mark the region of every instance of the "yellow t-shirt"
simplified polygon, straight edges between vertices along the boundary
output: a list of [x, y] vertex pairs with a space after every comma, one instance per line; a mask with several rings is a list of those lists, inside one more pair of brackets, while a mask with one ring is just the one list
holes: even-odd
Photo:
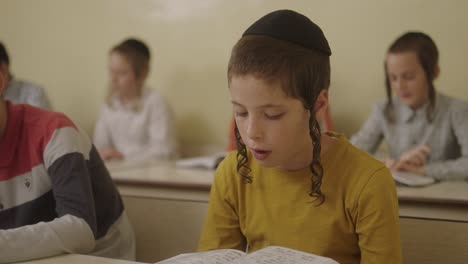
[[261, 166], [249, 153], [249, 166], [252, 170], [253, 182], [245, 185], [235, 169], [237, 162], [235, 152], [228, 155], [218, 168], [211, 191], [209, 209], [199, 244], [199, 251], [204, 251], [223, 248], [233, 248], [252, 252], [271, 245], [287, 247], [332, 258], [341, 263], [402, 263], [400, 241], [398, 204], [395, 185], [388, 169], [382, 164], [366, 153], [354, 147], [342, 136], [331, 134], [339, 141], [322, 156], [322, 164], [324, 171], [321, 189], [325, 196], [325, 202], [318, 206], [308, 194], [311, 187], [311, 173], [308, 168], [293, 172], [287, 172]]

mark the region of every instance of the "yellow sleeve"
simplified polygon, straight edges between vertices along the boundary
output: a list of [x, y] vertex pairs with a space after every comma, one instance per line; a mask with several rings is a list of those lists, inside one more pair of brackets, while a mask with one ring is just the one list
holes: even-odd
[[234, 160], [227, 157], [219, 166], [216, 172], [214, 182], [211, 188], [210, 198], [208, 211], [199, 243], [198, 247], [198, 251], [205, 251], [217, 249], [236, 249], [245, 251], [246, 247], [246, 240], [241, 231], [240, 226], [237, 209], [235, 202], [234, 191], [236, 188], [233, 183], [228, 185], [226, 181], [229, 177], [234, 178], [238, 175], [228, 175], [236, 172], [228, 169], [228, 162]]
[[361, 251], [361, 264], [372, 264], [370, 263], [381, 264], [390, 263], [395, 264], [402, 263], [400, 239], [399, 217], [398, 202], [394, 181], [387, 168], [383, 168], [376, 171], [365, 186], [358, 198], [356, 220], [356, 231], [358, 235], [360, 251]]

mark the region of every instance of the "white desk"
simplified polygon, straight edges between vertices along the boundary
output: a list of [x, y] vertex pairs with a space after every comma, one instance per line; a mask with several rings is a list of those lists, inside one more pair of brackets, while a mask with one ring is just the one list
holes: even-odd
[[400, 200], [407, 201], [429, 202], [434, 203], [446, 203], [463, 204], [468, 205], [468, 181], [446, 181], [423, 187], [398, 187], [398, 195]]
[[130, 163], [119, 165], [112, 164], [108, 167], [114, 181], [117, 185], [122, 195], [128, 197], [153, 198], [167, 199], [187, 201], [202, 202], [207, 203], [209, 199], [209, 192], [214, 176], [214, 170], [198, 169], [184, 169], [176, 167], [174, 162], [166, 161], [168, 162], [150, 162], [142, 163], [140, 166]]
[[132, 163], [112, 164], [108, 166], [112, 176], [122, 196], [127, 213], [134, 228], [136, 236], [136, 248], [137, 261], [155, 262], [183, 253], [195, 252], [208, 206], [209, 192], [214, 176], [214, 170], [192, 169], [185, 169], [177, 168], [173, 162], [148, 162], [137, 165]]
[[398, 187], [398, 193], [399, 201], [401, 234], [403, 253], [405, 263], [448, 263], [452, 264], [459, 263], [468, 264], [468, 182], [443, 182], [421, 188]]
[[177, 188], [204, 189], [209, 191], [214, 175], [214, 170], [200, 169], [191, 169], [179, 168], [175, 166], [175, 162], [168, 161], [166, 162], [159, 162], [129, 163], [124, 163], [120, 165], [112, 163], [108, 167], [114, 181], [118, 183], [124, 183], [137, 185], [140, 184], [158, 186], [165, 186]]
[[23, 262], [18, 262], [18, 264], [65, 264], [63, 263], [70, 264], [85, 264], [83, 263], [90, 264], [136, 264], [142, 262], [137, 262], [121, 260], [84, 255], [74, 254], [68, 254], [46, 258], [34, 260]]
[[468, 182], [459, 181], [457, 182], [454, 181], [450, 182], [443, 182], [420, 188], [398, 187], [398, 194], [400, 205], [400, 216], [410, 218], [419, 218], [435, 220], [450, 221], [456, 221], [468, 223]]
[[[137, 238], [137, 260], [142, 261], [154, 262], [177, 254], [194, 251], [196, 247], [206, 213], [210, 187], [213, 179], [214, 171], [209, 170], [187, 169], [176, 168], [173, 162], [160, 162], [158, 163], [145, 163], [137, 166], [125, 164], [110, 167], [111, 174], [115, 181], [123, 197], [127, 212], [135, 229]], [[445, 182], [421, 188], [398, 187], [398, 192], [400, 207], [400, 219], [403, 254], [405, 263], [468, 263], [468, 214], [468, 182]]]

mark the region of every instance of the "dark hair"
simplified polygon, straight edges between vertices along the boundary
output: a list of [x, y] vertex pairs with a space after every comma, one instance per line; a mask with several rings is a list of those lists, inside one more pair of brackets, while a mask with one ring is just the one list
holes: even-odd
[[139, 77], [146, 73], [149, 69], [150, 53], [149, 49], [145, 43], [137, 39], [133, 38], [130, 38], [125, 40], [111, 49], [111, 53], [116, 52], [126, 57], [129, 61], [132, 66], [134, 72], [137, 77]]
[[4, 63], [8, 65], [9, 65], [10, 61], [8, 53], [6, 49], [6, 48], [2, 42], [0, 42], [0, 64]]
[[[321, 144], [320, 140], [321, 134], [314, 110], [314, 105], [319, 94], [324, 89], [328, 89], [330, 84], [330, 61], [328, 55], [316, 50], [308, 49], [290, 42], [276, 39], [266, 36], [249, 35], [241, 38], [233, 48], [228, 66], [228, 78], [229, 84], [234, 76], [253, 75], [266, 81], [279, 81], [283, 90], [287, 96], [298, 99], [303, 103], [304, 108], [310, 111], [309, 130], [313, 145], [313, 160], [309, 167], [312, 173], [312, 186], [309, 195], [319, 200], [320, 204], [326, 199], [320, 189], [323, 175], [323, 169], [320, 159]], [[245, 144], [241, 140], [240, 134], [236, 124], [235, 131], [237, 150], [237, 171], [247, 184], [253, 181], [249, 174], [251, 170], [248, 166], [248, 158]]]
[[[423, 69], [426, 75], [428, 86], [429, 105], [426, 114], [428, 122], [432, 122], [435, 103], [435, 88], [433, 82], [436, 76], [437, 72], [438, 61], [439, 55], [437, 47], [433, 40], [426, 34], [421, 32], [407, 32], [399, 37], [389, 48], [387, 53], [392, 53], [413, 52], [417, 55], [419, 62]], [[384, 65], [386, 80], [385, 80], [387, 99], [387, 103], [384, 112], [385, 118], [391, 122], [394, 122], [394, 111], [392, 99], [392, 92], [389, 79], [387, 72], [386, 60]]]

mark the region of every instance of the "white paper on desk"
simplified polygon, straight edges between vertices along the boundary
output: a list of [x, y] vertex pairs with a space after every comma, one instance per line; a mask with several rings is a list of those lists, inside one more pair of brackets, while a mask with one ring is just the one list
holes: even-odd
[[198, 168], [211, 169], [215, 169], [217, 166], [224, 158], [227, 154], [226, 152], [221, 152], [211, 155], [203, 156], [191, 157], [193, 158], [180, 159], [176, 161], [176, 165], [177, 167], [188, 168]]
[[221, 250], [216, 250], [197, 253], [191, 253], [178, 255], [173, 257], [154, 264], [220, 264], [229, 263], [233, 260], [241, 256], [247, 254], [241, 251], [230, 249], [219, 249]]
[[149, 160], [121, 160], [119, 161], [107, 161], [106, 160], [105, 165], [109, 171], [119, 171], [130, 170], [132, 169], [146, 167], [150, 165], [153, 161]]
[[249, 254], [230, 263], [233, 264], [296, 264], [339, 264], [339, 263], [329, 258], [288, 248], [276, 246], [270, 246], [255, 252]]
[[435, 179], [428, 177], [423, 176], [408, 172], [392, 170], [391, 172], [394, 179], [398, 183], [413, 187], [424, 186], [429, 185], [435, 183]]
[[332, 259], [312, 254], [278, 246], [270, 246], [249, 254], [247, 254], [238, 250], [226, 249], [216, 250], [199, 253], [184, 254], [156, 263], [157, 264], [287, 264], [340, 264]]

